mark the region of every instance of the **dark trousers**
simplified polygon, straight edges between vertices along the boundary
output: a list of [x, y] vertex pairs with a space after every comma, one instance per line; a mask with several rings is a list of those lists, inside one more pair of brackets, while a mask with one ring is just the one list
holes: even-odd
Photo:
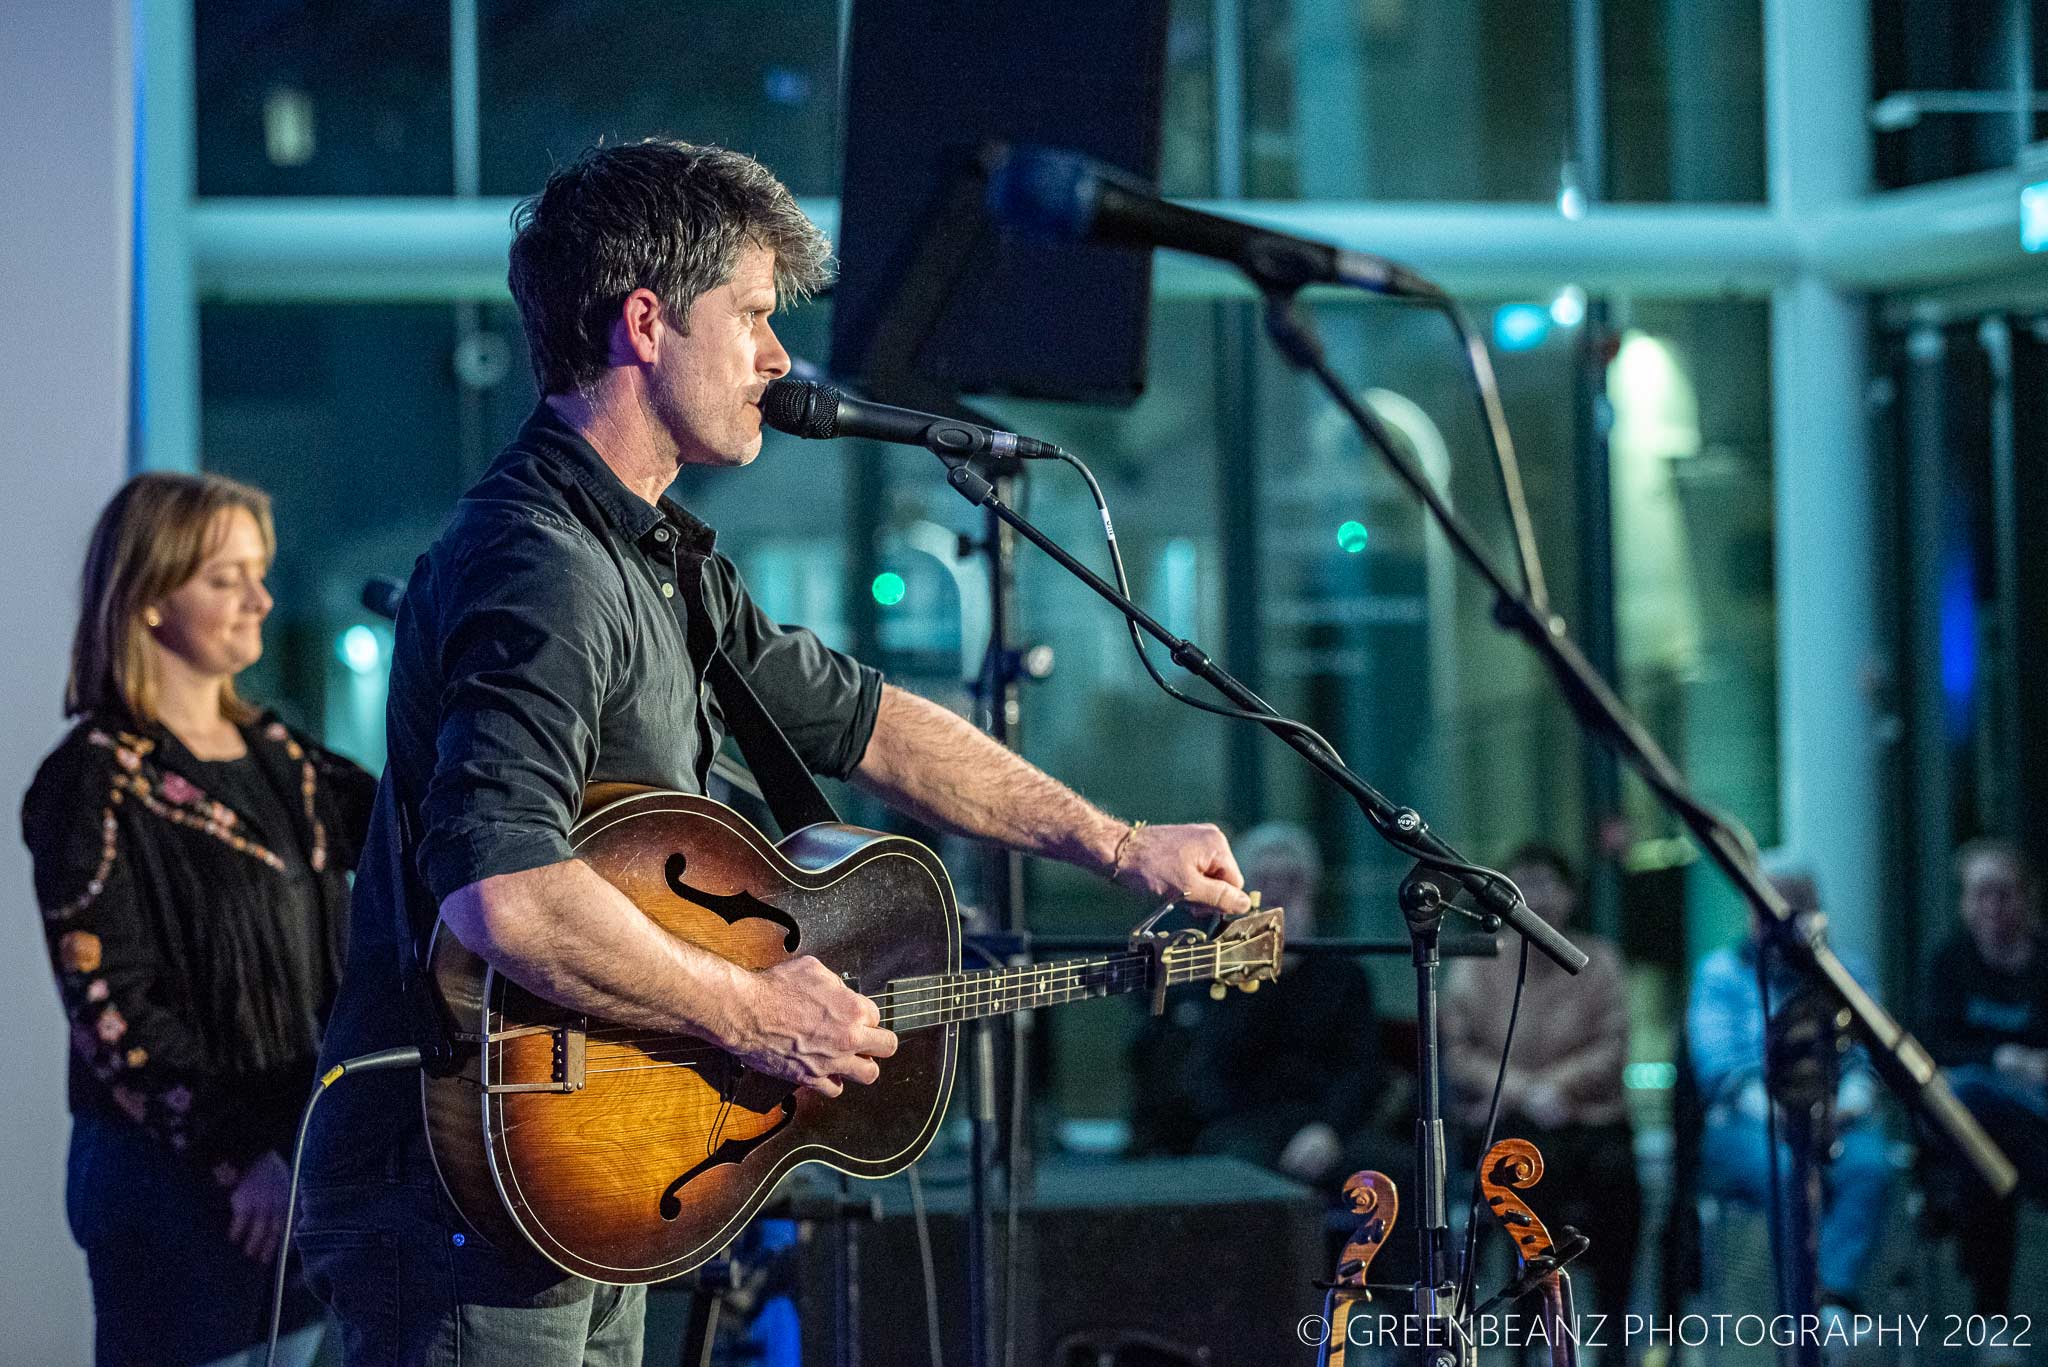
[[528, 1248], [497, 1249], [467, 1227], [442, 1194], [422, 1137], [392, 1157], [381, 1175], [308, 1187], [302, 1192], [297, 1243], [305, 1262], [308, 1283], [339, 1319], [347, 1367], [638, 1367], [642, 1354], [646, 1288], [605, 1286], [561, 1272]]
[[[86, 1254], [94, 1302], [95, 1360], [99, 1367], [195, 1367], [262, 1343], [266, 1337], [275, 1264], [256, 1264], [228, 1238], [228, 1194], [137, 1124], [85, 1112], [74, 1119], [67, 1166], [67, 1215], [74, 1236]], [[284, 1329], [288, 1333], [317, 1321], [321, 1311], [296, 1274], [288, 1277]]]
[[2017, 1206], [2024, 1193], [2039, 1192], [2048, 1181], [2048, 1096], [1981, 1064], [1948, 1069], [1948, 1077], [1958, 1100], [1962, 1102], [2017, 1168], [2021, 1182], [2016, 1196], [1999, 1202], [1973, 1174], [1963, 1174], [1944, 1153], [1931, 1198], [1942, 1206], [1956, 1233], [1958, 1265], [1972, 1284], [1977, 1314], [2009, 1313], [2012, 1270], [2017, 1248]]

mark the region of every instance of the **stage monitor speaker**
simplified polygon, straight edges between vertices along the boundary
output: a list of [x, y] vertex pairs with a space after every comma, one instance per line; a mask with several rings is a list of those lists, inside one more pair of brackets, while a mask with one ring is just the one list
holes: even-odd
[[967, 0], [937, 7], [924, 0], [855, 0], [848, 48], [845, 149], [837, 242], [842, 271], [833, 296], [832, 371], [902, 402], [937, 391], [1129, 404], [1143, 388], [1151, 291], [1150, 254], [998, 233], [983, 210], [979, 150], [995, 141], [1070, 147], [1153, 182], [1158, 176], [1168, 0], [1097, 0], [1087, 5], [1018, 5], [1009, 0]]
[[[1021, 1367], [1265, 1367], [1312, 1358], [1296, 1336], [1297, 1321], [1322, 1307], [1314, 1279], [1328, 1276], [1323, 1202], [1307, 1189], [1233, 1159], [1189, 1158], [1081, 1164], [1048, 1160], [1040, 1169], [1036, 1192], [1019, 1216], [1015, 1362]], [[861, 1227], [857, 1249], [859, 1362], [919, 1367], [930, 1360], [921, 1260], [904, 1179], [884, 1183], [883, 1219]], [[947, 1363], [967, 1361], [964, 1177], [947, 1183], [943, 1166], [925, 1175], [937, 1279], [942, 1343]], [[834, 1337], [835, 1238], [830, 1226], [819, 1224], [805, 1243], [799, 1270], [805, 1363], [840, 1362]], [[1005, 1225], [998, 1219], [994, 1244], [999, 1285]]]

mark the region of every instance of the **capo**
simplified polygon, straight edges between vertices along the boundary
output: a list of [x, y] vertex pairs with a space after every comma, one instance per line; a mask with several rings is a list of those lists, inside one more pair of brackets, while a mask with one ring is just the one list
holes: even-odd
[[1170, 950], [1200, 943], [1206, 938], [1200, 932], [1190, 927], [1168, 933], [1148, 929], [1169, 908], [1163, 908], [1147, 919], [1131, 937], [1130, 944], [1132, 951], [1145, 956], [1149, 1014], [1156, 1017], [1163, 1014], [1169, 975], [1165, 956]]

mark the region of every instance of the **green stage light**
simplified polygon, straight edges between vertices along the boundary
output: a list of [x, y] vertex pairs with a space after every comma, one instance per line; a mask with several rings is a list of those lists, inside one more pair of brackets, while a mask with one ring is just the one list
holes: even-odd
[[886, 607], [896, 605], [902, 601], [906, 592], [906, 583], [900, 575], [892, 572], [883, 572], [875, 577], [871, 585], [871, 593], [877, 603]]
[[1369, 539], [1368, 530], [1363, 524], [1355, 520], [1346, 520], [1337, 530], [1337, 540], [1340, 548], [1348, 553], [1356, 554], [1365, 550]]

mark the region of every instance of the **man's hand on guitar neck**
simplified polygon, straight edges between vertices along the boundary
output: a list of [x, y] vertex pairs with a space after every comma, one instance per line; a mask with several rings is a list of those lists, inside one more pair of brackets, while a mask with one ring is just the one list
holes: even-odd
[[852, 991], [816, 958], [805, 955], [751, 974], [753, 990], [735, 1013], [737, 1020], [722, 1045], [754, 1070], [833, 1097], [843, 1092], [845, 1081], [872, 1084], [880, 1076], [876, 1059], [891, 1057], [897, 1050], [897, 1035], [879, 1027], [880, 1013], [873, 1000]]

